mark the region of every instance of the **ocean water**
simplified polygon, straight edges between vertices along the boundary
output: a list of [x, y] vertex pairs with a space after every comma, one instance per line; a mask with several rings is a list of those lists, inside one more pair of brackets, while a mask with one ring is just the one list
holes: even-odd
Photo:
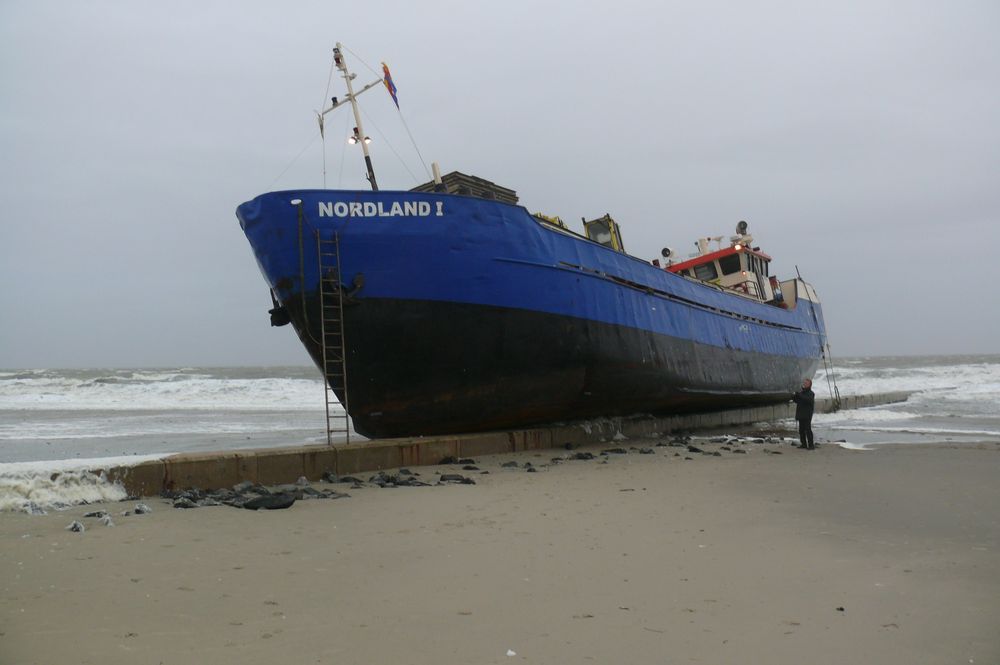
[[833, 378], [841, 395], [902, 391], [913, 391], [906, 402], [864, 409], [846, 410], [831, 414], [817, 414], [814, 418], [814, 432], [830, 441], [844, 441], [865, 446], [891, 443], [972, 442], [1000, 442], [1000, 355], [968, 355], [959, 356], [870, 357], [836, 360], [830, 384], [825, 370], [821, 369], [814, 380], [814, 389], [818, 397], [828, 397]]
[[0, 463], [155, 454], [303, 444], [326, 441], [324, 388], [317, 369], [309, 367], [191, 368], [167, 369], [0, 370]]
[[[311, 367], [39, 370], [0, 370], [0, 464], [107, 457], [139, 456], [184, 452], [325, 442], [324, 389], [317, 370]], [[822, 438], [865, 444], [947, 441], [1000, 441], [1000, 355], [964, 356], [847, 358], [836, 362], [834, 376], [841, 395], [903, 390], [915, 392], [905, 403], [815, 416], [815, 428]], [[826, 371], [821, 370], [815, 378], [815, 390], [821, 398], [829, 393]]]
[[[326, 441], [324, 388], [315, 367], [258, 367], [248, 368], [108, 369], [64, 370], [0, 370], [0, 510], [39, 512], [87, 502], [123, 499], [125, 491], [84, 471], [87, 466], [128, 464], [172, 453], [262, 447], [292, 446]], [[841, 395], [912, 390], [911, 397], [903, 403], [815, 416], [814, 427], [819, 441], [835, 441], [852, 448], [868, 448], [887, 443], [1000, 442], [1000, 355], [966, 356], [846, 358], [838, 361], [830, 377], [822, 369], [814, 379], [818, 397], [828, 396], [835, 380]], [[794, 436], [794, 422], [786, 421], [787, 436]]]

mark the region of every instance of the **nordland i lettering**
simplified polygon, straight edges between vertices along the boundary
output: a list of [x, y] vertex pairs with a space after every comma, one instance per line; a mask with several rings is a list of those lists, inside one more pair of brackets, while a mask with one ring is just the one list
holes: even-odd
[[443, 202], [435, 202], [433, 208], [430, 202], [424, 201], [394, 201], [390, 203], [381, 201], [377, 202], [318, 202], [318, 213], [320, 217], [336, 217], [340, 218], [351, 217], [428, 217], [433, 215], [440, 217], [444, 215]]

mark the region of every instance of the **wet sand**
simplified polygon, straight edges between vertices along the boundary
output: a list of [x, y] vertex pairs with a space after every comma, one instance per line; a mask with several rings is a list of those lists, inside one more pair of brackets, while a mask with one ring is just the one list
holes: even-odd
[[[542, 466], [566, 450], [476, 459], [485, 475], [451, 466], [413, 469], [432, 482], [436, 471], [469, 475], [477, 485], [348, 489], [349, 499], [299, 501], [288, 510], [255, 512], [222, 506], [179, 511], [160, 498], [147, 499], [153, 514], [117, 517], [136, 502], [79, 507], [42, 516], [0, 513], [0, 662], [7, 663], [603, 663], [1000, 663], [1000, 450], [995, 444], [880, 447], [872, 451], [849, 451], [828, 444], [813, 452], [773, 445], [747, 445], [748, 455], [724, 451], [719, 444], [696, 445], [721, 457], [661, 446], [645, 456], [636, 449], [656, 442], [630, 440], [606, 445], [629, 448], [629, 454]], [[113, 529], [81, 515], [103, 507], [116, 516]], [[499, 466], [510, 459], [539, 466], [537, 474]], [[88, 526], [83, 534], [63, 530], [75, 518]]]

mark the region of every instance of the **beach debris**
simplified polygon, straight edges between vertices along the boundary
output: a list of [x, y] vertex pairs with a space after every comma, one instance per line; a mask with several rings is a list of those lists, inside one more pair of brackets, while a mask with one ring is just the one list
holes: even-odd
[[840, 606], [836, 608], [836, 611], [841, 612], [846, 612], [845, 607], [841, 606]]
[[138, 515], [143, 514], [147, 514], [153, 512], [151, 508], [147, 504], [143, 503], [138, 503], [135, 505], [134, 512]]
[[298, 497], [296, 495], [283, 492], [279, 494], [269, 494], [266, 496], [257, 496], [244, 503], [243, 507], [248, 510], [283, 510], [291, 507]]
[[335, 483], [339, 482], [339, 480], [335, 473], [328, 470], [325, 470], [321, 477], [322, 481], [329, 483]]
[[399, 475], [392, 475], [381, 471], [369, 479], [370, 482], [381, 488], [387, 488], [411, 486], [413, 487], [422, 486], [429, 486], [429, 484], [416, 479], [413, 475], [402, 477]]
[[243, 493], [247, 491], [255, 485], [252, 482], [247, 480], [248, 481], [243, 481], [237, 484], [232, 487], [233, 492], [239, 493]]
[[115, 525], [110, 515], [106, 513], [100, 518], [101, 523], [108, 527], [114, 527]]
[[460, 484], [475, 484], [475, 480], [464, 476], [460, 474], [446, 473], [448, 474], [441, 474], [438, 481], [438, 485], [451, 483]]
[[29, 501], [22, 506], [22, 510], [26, 513], [30, 515], [43, 515], [48, 514], [43, 507], [33, 501]]
[[629, 438], [621, 432], [619, 430], [612, 438], [612, 440], [617, 441], [627, 440]]
[[510, 657], [514, 657], [517, 655], [515, 651], [511, 649], [508, 649], [506, 653], [507, 656]]
[[295, 485], [302, 487], [303, 486], [308, 486], [310, 483], [308, 479], [304, 476], [301, 476], [296, 480]]
[[245, 502], [242, 507], [245, 509], [254, 510], [264, 509], [269, 510], [287, 509], [295, 503], [296, 499], [296, 495], [285, 493], [281, 493], [255, 497]]
[[400, 468], [398, 472], [399, 475], [404, 476], [420, 475], [419, 473], [415, 473], [410, 470], [411, 469], [405, 468]]
[[75, 520], [65, 527], [65, 529], [72, 532], [81, 533], [85, 531], [86, 529], [84, 525], [80, 522]]
[[358, 478], [351, 476], [341, 476], [337, 482], [342, 483], [351, 483], [357, 486], [362, 486], [364, 481]]
[[189, 509], [198, 507], [198, 504], [194, 502], [194, 501], [187, 497], [179, 497], [174, 501], [173, 506], [175, 508]]
[[84, 514], [83, 517], [88, 518], [102, 518], [108, 514], [107, 512], [102, 510], [97, 510], [99, 511], [95, 511], [89, 512]]

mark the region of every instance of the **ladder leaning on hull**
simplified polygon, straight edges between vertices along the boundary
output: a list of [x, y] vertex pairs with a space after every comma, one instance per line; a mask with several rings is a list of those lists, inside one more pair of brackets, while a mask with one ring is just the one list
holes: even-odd
[[[333, 445], [335, 436], [343, 435], [345, 443], [349, 443], [350, 431], [347, 402], [346, 348], [343, 321], [343, 293], [340, 276], [339, 235], [334, 233], [331, 239], [325, 239], [316, 231], [319, 276], [319, 293], [322, 363], [325, 391], [327, 443]], [[337, 393], [343, 396], [343, 403], [336, 397]]]

